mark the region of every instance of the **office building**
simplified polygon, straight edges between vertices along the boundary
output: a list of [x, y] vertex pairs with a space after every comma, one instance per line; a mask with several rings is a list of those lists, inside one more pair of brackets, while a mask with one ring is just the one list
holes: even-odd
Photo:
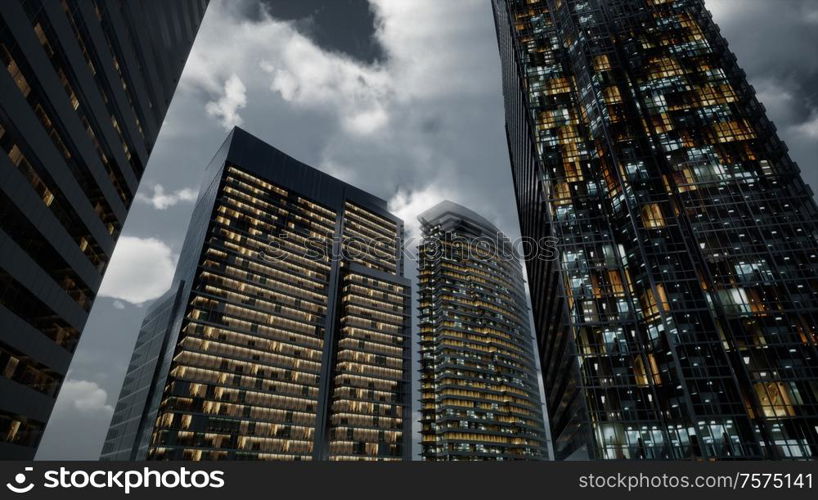
[[521, 229], [525, 237], [555, 242], [558, 259], [528, 259], [527, 268], [556, 459], [800, 459], [818, 457], [818, 211], [813, 197], [702, 0], [492, 0], [503, 71], [507, 135]]
[[147, 423], [143, 417], [147, 401], [152, 398], [154, 375], [159, 364], [160, 354], [167, 350], [167, 341], [175, 312], [179, 310], [181, 293], [184, 289], [184, 282], [178, 282], [161, 297], [157, 299], [147, 308], [126, 374], [100, 459], [111, 461], [132, 461], [147, 456], [148, 439], [142, 439], [137, 443], [137, 436], [149, 436], [144, 427]]
[[299, 162], [236, 127], [208, 167], [180, 257], [172, 290], [157, 302], [145, 320], [101, 457], [110, 459], [209, 460], [405, 460], [410, 455], [410, 283], [403, 275], [403, 223], [387, 211], [386, 202]]
[[51, 0], [9, 0], [0, 2], [0, 55], [6, 70], [0, 74], [0, 302], [0, 459], [29, 459], [33, 458], [116, 242], [128, 212], [207, 5], [207, 0], [151, 1]]
[[519, 256], [506, 236], [487, 220], [468, 209], [452, 202], [445, 201], [419, 215], [423, 238], [419, 248], [418, 281], [419, 308], [422, 451], [425, 460], [436, 461], [472, 460], [540, 460], [547, 457], [545, 431], [533, 341], [529, 327], [529, 317]]

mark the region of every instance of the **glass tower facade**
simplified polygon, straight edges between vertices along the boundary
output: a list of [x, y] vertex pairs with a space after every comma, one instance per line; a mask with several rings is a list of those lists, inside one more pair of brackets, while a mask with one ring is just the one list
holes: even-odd
[[52, 0], [11, 0], [0, 2], [0, 55], [5, 71], [0, 71], [0, 459], [29, 459], [33, 458], [105, 271], [207, 6], [209, 0], [148, 1]]
[[503, 73], [508, 142], [523, 236], [556, 241], [560, 256], [552, 261], [530, 260], [527, 265], [556, 458], [633, 459], [758, 459], [815, 458], [818, 454], [818, 360], [816, 328], [818, 317], [818, 211], [810, 191], [701, 0], [493, 0]]
[[146, 435], [144, 427], [147, 421], [143, 417], [147, 402], [152, 396], [154, 376], [160, 359], [160, 354], [167, 349], [168, 330], [180, 305], [181, 292], [184, 288], [184, 282], [180, 282], [149, 306], [142, 323], [123, 384], [120, 397], [116, 407], [102, 451], [100, 460], [127, 461], [134, 460], [147, 455], [147, 439], [136, 439]]
[[[170, 320], [155, 327], [157, 313], [147, 317], [139, 338], [165, 338], [148, 349], [157, 355], [135, 352], [127, 380], [140, 378], [140, 383], [124, 385], [103, 452], [103, 458], [202, 460], [402, 460], [410, 454], [409, 281], [402, 276], [403, 223], [387, 211], [385, 202], [300, 163], [239, 129], [235, 129], [209, 168], [182, 253], [175, 280], [181, 290], [178, 301], [170, 292], [155, 310], [175, 300]], [[152, 377], [139, 377], [146, 364], [140, 360], [148, 359]], [[141, 425], [124, 425], [137, 414]]]
[[546, 458], [545, 429], [521, 266], [509, 240], [490, 222], [462, 206], [445, 201], [420, 215], [423, 237], [419, 249], [418, 289], [419, 304], [422, 452], [424, 459], [432, 461], [467, 460], [534, 460]]

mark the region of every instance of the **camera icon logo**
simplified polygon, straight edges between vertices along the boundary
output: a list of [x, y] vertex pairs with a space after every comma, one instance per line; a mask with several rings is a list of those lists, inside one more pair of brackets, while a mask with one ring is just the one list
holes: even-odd
[[[13, 492], [18, 494], [27, 493], [35, 487], [33, 483], [24, 484], [28, 481], [25, 473], [17, 473], [14, 479], [16, 484], [8, 483], [6, 485], [9, 490]], [[25, 467], [25, 471], [29, 472], [33, 471], [33, 467]]]

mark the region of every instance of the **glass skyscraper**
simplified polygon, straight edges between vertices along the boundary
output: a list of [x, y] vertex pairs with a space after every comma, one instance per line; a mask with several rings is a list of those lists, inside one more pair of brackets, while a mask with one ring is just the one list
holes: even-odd
[[474, 460], [540, 460], [547, 457], [542, 407], [521, 266], [510, 241], [490, 222], [468, 209], [452, 202], [445, 201], [419, 215], [423, 236], [419, 249], [418, 280], [419, 309], [422, 448], [423, 459], [433, 461]]
[[5, 71], [0, 71], [0, 296], [0, 459], [29, 459], [33, 458], [116, 242], [118, 238], [205, 11], [209, 0], [150, 1], [54, 0], [7, 0], [0, 2], [0, 54]]
[[549, 261], [530, 259], [527, 266], [556, 458], [633, 459], [793, 459], [818, 457], [818, 212], [813, 197], [702, 0], [492, 0], [502, 63], [508, 140], [522, 235], [556, 242], [559, 258]]
[[386, 202], [299, 162], [236, 127], [209, 165], [180, 257], [173, 288], [152, 306], [144, 321], [102, 453], [102, 459], [249, 460], [405, 460], [410, 455], [410, 281], [403, 277], [403, 222], [387, 211]]

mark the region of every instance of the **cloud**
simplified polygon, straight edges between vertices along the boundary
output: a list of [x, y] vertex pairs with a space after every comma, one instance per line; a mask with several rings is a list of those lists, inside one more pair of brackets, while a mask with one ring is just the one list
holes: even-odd
[[126, 305], [121, 301], [119, 300], [115, 300], [112, 305], [116, 309], [121, 310], [125, 309]]
[[386, 125], [390, 117], [384, 108], [378, 107], [373, 108], [350, 116], [344, 120], [344, 126], [351, 132], [356, 134], [365, 135], [374, 133]]
[[192, 202], [196, 200], [197, 194], [197, 190], [190, 188], [183, 188], [167, 194], [164, 187], [160, 184], [153, 185], [153, 194], [147, 195], [140, 191], [136, 195], [135, 200], [152, 205], [156, 210], [165, 210], [170, 207], [174, 206], [181, 202]]
[[66, 380], [63, 384], [61, 391], [60, 398], [69, 406], [81, 412], [100, 412], [109, 414], [113, 414], [113, 408], [107, 401], [108, 397], [107, 392], [95, 383], [83, 380]]
[[[48, 446], [40, 446], [36, 460], [74, 460], [81, 459], [94, 460], [98, 458], [102, 443], [106, 435], [114, 409], [108, 402], [108, 393], [95, 382], [81, 380], [67, 379], [63, 384], [43, 437], [43, 443], [48, 443]], [[77, 439], [71, 437], [82, 437]]]
[[387, 108], [392, 88], [389, 75], [382, 69], [365, 65], [343, 56], [323, 51], [308, 39], [293, 31], [282, 47], [277, 61], [263, 60], [259, 67], [271, 77], [269, 88], [280, 95], [283, 99], [300, 107], [330, 110], [334, 112], [343, 129], [350, 133], [366, 135], [374, 133], [387, 124], [389, 120]]
[[[473, 95], [496, 89], [498, 83], [478, 77], [488, 71], [497, 72], [498, 61], [484, 56], [486, 47], [496, 54], [494, 40], [485, 36], [486, 31], [468, 23], [477, 15], [490, 22], [490, 7], [467, 2], [445, 2], [408, 0], [370, 1], [370, 8], [374, 16], [375, 40], [386, 56], [370, 64], [338, 51], [328, 50], [300, 31], [296, 23], [286, 22], [270, 17], [269, 11], [254, 9], [260, 13], [251, 19], [237, 14], [235, 7], [223, 0], [211, 2], [210, 9], [220, 21], [221, 30], [204, 30], [200, 33], [182, 79], [182, 87], [202, 90], [209, 95], [224, 94], [223, 99], [206, 103], [208, 113], [221, 119], [223, 125], [244, 123], [246, 117], [238, 115], [232, 103], [246, 103], [248, 95], [256, 95], [257, 88], [266, 88], [295, 107], [332, 116], [340, 126], [340, 131], [353, 136], [392, 136], [395, 130], [414, 125], [407, 107], [413, 105], [416, 98], [433, 99], [452, 95]], [[244, 88], [244, 92], [228, 92], [224, 79]], [[464, 21], [463, 26], [450, 24], [450, 18]], [[228, 43], [224, 38], [224, 30], [232, 33]], [[230, 94], [240, 95], [243, 99], [229, 99]], [[445, 47], [447, 50], [430, 50], [430, 47]]]
[[818, 139], [818, 112], [814, 112], [811, 120], [802, 123], [794, 126], [794, 131], [798, 134], [802, 135], [808, 138], [813, 140]]
[[730, 4], [735, 3], [735, 0], [705, 0], [705, 6], [710, 11], [717, 22], [722, 19], [733, 13], [735, 6]]
[[790, 122], [797, 119], [793, 115], [796, 102], [796, 95], [797, 89], [793, 88], [793, 84], [776, 77], [769, 77], [771, 78], [759, 79], [755, 84], [758, 100], [764, 104], [770, 118], [777, 121]]
[[[288, 153], [343, 180], [388, 200], [402, 187], [407, 193], [422, 192], [431, 184], [450, 186], [458, 201], [492, 219], [512, 237], [516, 231], [516, 212], [498, 207], [514, 200], [503, 125], [500, 65], [490, 6], [476, 2], [441, 2], [434, 0], [369, 0], [374, 19], [375, 39], [385, 56], [370, 63], [319, 43], [297, 24], [270, 17], [271, 10], [251, 8], [252, 17], [231, 1], [213, 0], [207, 18], [220, 20], [218, 30], [204, 24], [181, 81], [180, 91], [206, 96], [211, 110], [221, 109], [209, 96], [223, 94], [224, 82], [235, 77], [245, 86], [245, 98], [260, 105], [246, 107], [240, 115], [245, 128]], [[417, 213], [403, 214], [411, 229]], [[339, 30], [347, 20], [338, 18]]]
[[[388, 73], [377, 65], [370, 65], [343, 53], [325, 50], [299, 31], [295, 24], [273, 19], [265, 9], [259, 10], [259, 18], [251, 20], [237, 15], [230, 2], [213, 1], [208, 9], [216, 12], [223, 30], [204, 30], [200, 33], [181, 80], [182, 88], [202, 90], [209, 95], [223, 95], [219, 100], [206, 102], [207, 113], [220, 119], [220, 123], [227, 128], [244, 123], [244, 118], [237, 113], [247, 105], [247, 94], [259, 88], [274, 92], [284, 100], [300, 108], [323, 111], [332, 115], [349, 133], [364, 134], [374, 133], [388, 121], [388, 113], [384, 103], [392, 87]], [[228, 43], [224, 38], [224, 30], [232, 33]]]
[[418, 190], [399, 189], [388, 203], [389, 210], [398, 217], [404, 220], [406, 235], [406, 240], [409, 244], [414, 241], [416, 243], [420, 235], [420, 224], [417, 217], [420, 213], [432, 207], [442, 201], [449, 199], [451, 194], [445, 189], [438, 186], [430, 185]]
[[99, 291], [98, 295], [126, 301], [135, 304], [139, 304], [159, 297], [170, 287], [175, 270], [176, 258], [169, 246], [162, 241], [154, 238], [142, 238], [130, 236], [121, 236], [119, 240]]
[[238, 110], [244, 108], [247, 104], [246, 88], [243, 82], [236, 74], [232, 74], [224, 83], [223, 96], [216, 101], [211, 101], [206, 104], [206, 112], [211, 116], [218, 118], [223, 127], [228, 130], [243, 123], [242, 117], [239, 115]]

